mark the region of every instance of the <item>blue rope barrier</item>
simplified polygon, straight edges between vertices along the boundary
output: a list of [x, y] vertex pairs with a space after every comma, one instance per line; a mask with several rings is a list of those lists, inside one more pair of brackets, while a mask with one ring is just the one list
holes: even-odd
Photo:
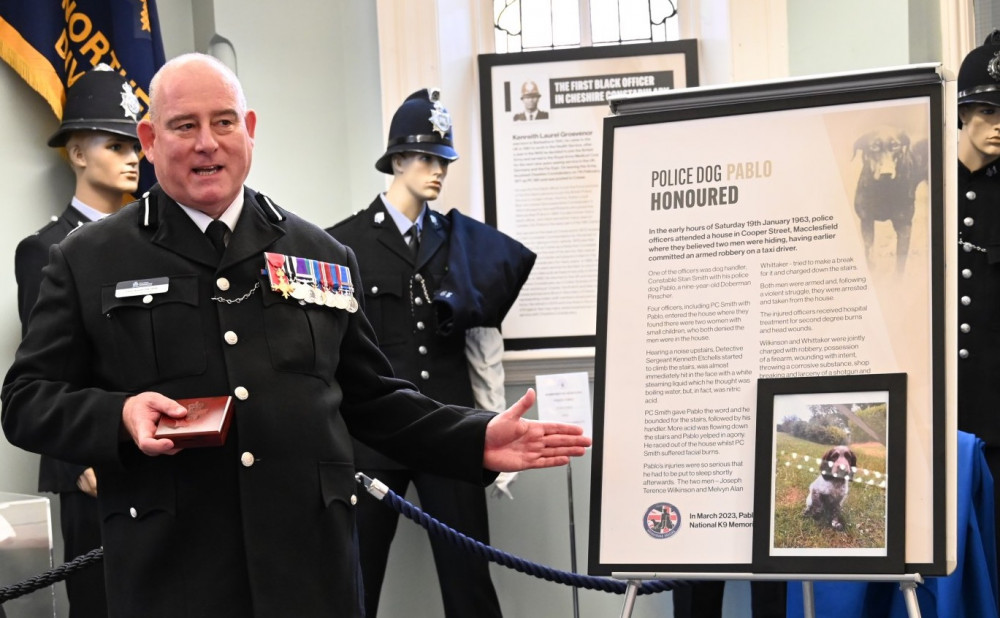
[[[399, 496], [382, 483], [361, 473], [356, 473], [356, 480], [373, 496], [424, 528], [434, 537], [443, 537], [455, 544], [505, 567], [555, 583], [619, 594], [625, 594], [628, 585], [625, 581], [602, 577], [586, 576], [555, 569], [527, 561], [518, 557], [485, 544], [449, 527]], [[638, 586], [638, 594], [649, 594], [673, 590], [680, 586], [688, 586], [691, 582], [671, 580], [648, 580]]]
[[[555, 569], [527, 561], [487, 545], [449, 527], [399, 496], [379, 481], [358, 472], [355, 479], [372, 495], [427, 530], [429, 534], [445, 538], [449, 541], [505, 567], [555, 583], [619, 594], [626, 593], [628, 584], [624, 581], [601, 577], [585, 576]], [[72, 572], [92, 566], [103, 559], [103, 548], [97, 548], [70, 561], [22, 582], [9, 586], [0, 588], [0, 604], [52, 585], [67, 578]], [[638, 594], [649, 594], [673, 590], [677, 587], [691, 585], [688, 581], [666, 580], [648, 580], [637, 587]]]

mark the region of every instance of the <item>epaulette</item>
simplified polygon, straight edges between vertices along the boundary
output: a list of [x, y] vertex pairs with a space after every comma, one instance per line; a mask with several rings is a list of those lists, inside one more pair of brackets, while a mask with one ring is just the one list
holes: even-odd
[[155, 228], [158, 224], [158, 204], [157, 196], [148, 191], [136, 202], [140, 204], [138, 209], [139, 223], [140, 227], [149, 228]]
[[287, 217], [281, 208], [276, 205], [265, 195], [258, 192], [254, 192], [254, 199], [264, 212], [264, 213], [272, 223], [277, 223], [286, 219]]
[[[343, 219], [328, 228], [329, 229], [336, 229], [349, 223], [353, 221], [367, 210], [365, 207], [352, 213]], [[376, 221], [376, 224], [380, 224], [382, 221]]]

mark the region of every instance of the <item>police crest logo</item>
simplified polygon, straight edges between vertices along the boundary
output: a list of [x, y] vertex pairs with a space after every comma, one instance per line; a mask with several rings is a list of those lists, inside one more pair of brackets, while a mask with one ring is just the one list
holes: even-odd
[[668, 538], [676, 533], [680, 528], [682, 519], [680, 511], [673, 505], [669, 503], [661, 502], [652, 505], [647, 509], [643, 518], [644, 527], [647, 533], [651, 536], [658, 539], [663, 539]]

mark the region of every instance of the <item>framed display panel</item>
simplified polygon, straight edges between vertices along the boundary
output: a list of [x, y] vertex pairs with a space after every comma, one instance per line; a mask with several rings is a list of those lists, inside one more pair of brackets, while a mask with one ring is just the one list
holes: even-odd
[[480, 96], [482, 109], [483, 175], [486, 222], [523, 243], [538, 255], [531, 275], [502, 324], [506, 349], [513, 350], [594, 346], [597, 297], [596, 269], [600, 199], [602, 129], [612, 96], [664, 92], [698, 84], [697, 47], [695, 40], [504, 54], [492, 54], [479, 56]]
[[954, 88], [933, 65], [693, 90], [611, 102], [617, 115], [605, 119], [601, 205], [589, 570], [594, 574], [756, 572], [768, 566], [754, 563], [753, 540], [758, 526], [769, 526], [755, 515], [758, 379], [906, 373], [906, 477], [904, 570], [933, 576], [953, 568], [954, 467], [945, 453], [954, 440], [954, 337], [946, 326], [955, 321], [955, 276], [944, 268], [956, 252], [954, 180]]
[[906, 468], [905, 464], [906, 374], [870, 374], [860, 375], [762, 379], [757, 382], [757, 451], [753, 553], [754, 569], [761, 572], [856, 573], [898, 574], [903, 572], [905, 516]]

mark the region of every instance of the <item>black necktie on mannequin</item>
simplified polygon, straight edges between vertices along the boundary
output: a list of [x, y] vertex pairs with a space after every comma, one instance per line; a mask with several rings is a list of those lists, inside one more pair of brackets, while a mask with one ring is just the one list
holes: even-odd
[[419, 230], [416, 224], [413, 224], [407, 233], [408, 235], [408, 244], [412, 255], [415, 259], [419, 250]]
[[226, 237], [229, 232], [228, 227], [222, 221], [214, 220], [209, 223], [205, 233], [215, 249], [218, 257], [221, 258], [226, 248]]

